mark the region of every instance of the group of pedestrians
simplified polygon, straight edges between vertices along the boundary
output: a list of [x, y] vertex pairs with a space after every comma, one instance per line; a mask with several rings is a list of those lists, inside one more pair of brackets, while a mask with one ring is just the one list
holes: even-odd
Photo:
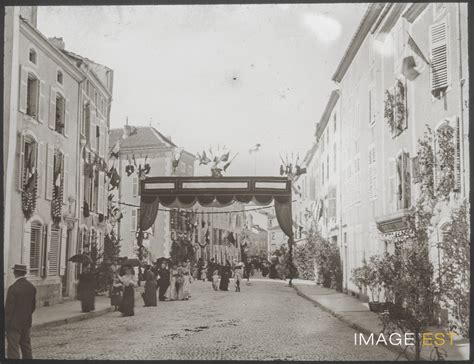
[[[165, 301], [188, 300], [191, 296], [191, 291], [190, 286], [192, 281], [191, 270], [191, 262], [188, 260], [185, 262], [172, 263], [167, 261], [157, 262], [155, 264], [145, 266], [143, 274], [141, 278], [144, 283], [144, 291], [142, 295], [145, 307], [152, 307], [157, 306], [157, 301]], [[135, 274], [133, 267], [129, 266], [118, 267], [115, 262], [111, 267], [112, 282], [110, 290], [111, 305], [125, 316], [134, 316], [134, 288], [138, 286], [138, 280]]]
[[240, 292], [241, 287], [241, 283], [245, 274], [244, 271], [244, 264], [241, 262], [232, 264], [227, 260], [225, 264], [223, 265], [216, 263], [213, 257], [207, 264], [200, 258], [197, 264], [196, 275], [200, 280], [205, 281], [207, 280], [212, 282], [212, 286], [215, 291], [229, 291], [230, 278], [234, 278], [235, 290], [236, 292]]

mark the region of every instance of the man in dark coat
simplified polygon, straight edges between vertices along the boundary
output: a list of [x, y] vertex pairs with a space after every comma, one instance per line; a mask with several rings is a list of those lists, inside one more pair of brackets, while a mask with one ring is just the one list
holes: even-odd
[[20, 359], [20, 350], [21, 348], [22, 359], [32, 359], [31, 339], [30, 334], [32, 323], [32, 315], [36, 306], [36, 288], [25, 277], [27, 270], [26, 265], [16, 264], [13, 268], [14, 275], [16, 280], [8, 289], [5, 307], [5, 327], [8, 345], [7, 354], [8, 359]]

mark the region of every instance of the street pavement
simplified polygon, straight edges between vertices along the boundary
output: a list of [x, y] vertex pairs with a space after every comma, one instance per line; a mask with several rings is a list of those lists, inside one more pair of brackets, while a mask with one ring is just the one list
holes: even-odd
[[397, 355], [383, 347], [354, 346], [354, 329], [298, 295], [286, 282], [260, 279], [243, 284], [241, 293], [235, 292], [232, 280], [229, 292], [213, 291], [210, 282], [194, 281], [191, 286], [192, 296], [189, 301], [159, 302], [157, 307], [144, 308], [138, 299], [134, 317], [121, 317], [120, 313], [113, 312], [92, 319], [54, 327], [39, 328], [32, 333], [33, 354], [35, 359], [126, 359], [145, 360], [149, 359], [258, 360], [394, 360]]

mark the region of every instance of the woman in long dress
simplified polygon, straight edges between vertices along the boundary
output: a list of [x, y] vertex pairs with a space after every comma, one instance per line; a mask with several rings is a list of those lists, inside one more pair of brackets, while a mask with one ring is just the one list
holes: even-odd
[[116, 312], [118, 310], [122, 297], [122, 293], [123, 287], [121, 282], [120, 282], [118, 274], [116, 274], [113, 279], [111, 295], [111, 306], [114, 306]]
[[240, 263], [238, 264], [237, 264], [234, 271], [235, 283], [235, 290], [236, 292], [240, 292], [240, 288], [242, 280], [243, 273], [242, 264]]
[[185, 297], [184, 292], [185, 270], [186, 271], [185, 267], [185, 263], [184, 263], [179, 262], [177, 268], [176, 284], [177, 296], [176, 300], [184, 300]]
[[124, 288], [122, 300], [119, 309], [123, 316], [134, 316], [134, 306], [135, 300], [134, 293], [134, 289], [137, 285], [137, 279], [133, 273], [132, 268], [133, 267], [127, 266], [125, 270], [125, 274], [119, 278]]
[[190, 273], [191, 268], [190, 267], [190, 262], [188, 261], [183, 263], [183, 276], [184, 280], [183, 285], [183, 294], [184, 298], [182, 299], [188, 300], [191, 296], [190, 286], [192, 279], [192, 277]]
[[95, 310], [95, 279], [94, 275], [91, 270], [90, 267], [86, 266], [83, 271], [80, 275], [78, 285], [78, 297], [81, 302], [81, 306], [82, 312], [89, 312]]
[[172, 300], [176, 300], [178, 295], [177, 292], [177, 279], [179, 275], [178, 269], [176, 264], [172, 264], [172, 268], [170, 271], [170, 280], [169, 295], [169, 299]]
[[148, 265], [144, 273], [144, 277], [145, 283], [143, 300], [144, 298], [145, 307], [157, 306], [157, 286], [156, 277], [152, 270], [150, 265]]
[[230, 281], [231, 273], [231, 266], [229, 262], [227, 260], [226, 263], [221, 272], [221, 278], [219, 286], [219, 289], [223, 291], [228, 291], [228, 286]]
[[166, 265], [167, 264], [163, 262], [162, 264], [161, 262], [161, 267], [158, 271], [158, 275], [159, 277], [158, 281], [159, 293], [159, 300], [161, 301], [165, 301], [166, 297], [166, 293], [170, 285], [170, 272]]

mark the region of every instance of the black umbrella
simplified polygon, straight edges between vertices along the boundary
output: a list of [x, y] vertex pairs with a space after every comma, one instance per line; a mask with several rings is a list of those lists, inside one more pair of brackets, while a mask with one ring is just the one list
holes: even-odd
[[171, 263], [171, 259], [163, 257], [161, 257], [157, 259], [155, 263], [156, 265], [161, 266], [161, 263], [166, 263], [170, 264]]
[[127, 259], [120, 264], [123, 266], [139, 266], [140, 264], [140, 263], [138, 259]]
[[68, 259], [70, 260], [69, 261], [76, 263], [80, 263], [84, 264], [88, 263], [88, 264], [92, 263], [92, 261], [90, 257], [88, 255], [84, 254], [77, 254]]

